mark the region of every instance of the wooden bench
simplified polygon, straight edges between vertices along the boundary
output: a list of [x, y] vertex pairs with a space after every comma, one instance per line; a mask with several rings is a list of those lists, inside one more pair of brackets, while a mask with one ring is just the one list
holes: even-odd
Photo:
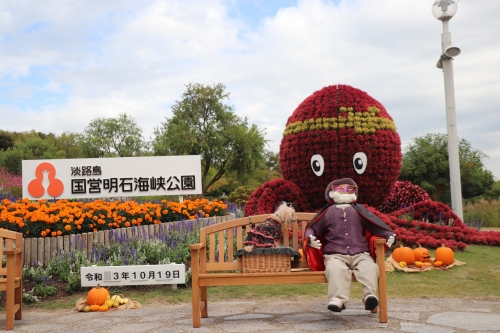
[[[240, 218], [205, 227], [200, 229], [200, 243], [190, 245], [191, 255], [192, 285], [192, 305], [193, 327], [201, 327], [201, 317], [208, 318], [208, 292], [207, 287], [218, 286], [285, 284], [299, 284], [328, 283], [323, 271], [309, 271], [306, 260], [295, 260], [291, 262], [292, 272], [276, 273], [242, 273], [243, 266], [240, 258], [236, 258], [237, 250], [242, 249], [243, 245], [250, 222], [256, 225], [264, 221], [270, 214]], [[387, 310], [386, 280], [385, 271], [385, 239], [376, 239], [376, 247], [377, 263], [380, 269], [380, 275], [378, 283], [378, 287], [380, 322], [386, 323], [388, 319]], [[298, 251], [299, 247], [298, 231], [301, 230], [303, 236], [307, 223], [316, 215], [313, 213], [296, 213], [298, 220], [292, 224], [293, 236], [290, 240], [284, 236], [284, 244]], [[353, 281], [356, 281], [353, 273]], [[284, 231], [285, 236], [289, 233]], [[371, 311], [376, 313], [377, 309]]]
[[[3, 229], [0, 229], [0, 258], [2, 259], [0, 265], [0, 291], [6, 291], [6, 330], [10, 330], [14, 329], [14, 319], [18, 320], [22, 319], [22, 267], [23, 245], [23, 234]], [[3, 264], [3, 257], [6, 256], [6, 264], [4, 268]]]

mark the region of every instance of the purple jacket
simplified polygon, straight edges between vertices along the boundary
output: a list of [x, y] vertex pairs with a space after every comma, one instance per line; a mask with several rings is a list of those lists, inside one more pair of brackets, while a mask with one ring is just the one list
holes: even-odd
[[323, 254], [334, 254], [353, 255], [364, 252], [370, 252], [369, 245], [364, 230], [367, 229], [373, 235], [387, 239], [394, 233], [382, 221], [382, 225], [376, 224], [362, 216], [352, 205], [343, 209], [332, 205], [327, 207], [325, 212], [319, 216], [317, 220], [310, 224], [306, 231], [305, 236], [313, 235], [321, 239]]

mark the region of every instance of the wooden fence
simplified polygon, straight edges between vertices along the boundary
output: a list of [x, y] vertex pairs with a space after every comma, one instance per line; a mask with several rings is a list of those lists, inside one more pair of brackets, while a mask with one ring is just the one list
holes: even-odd
[[105, 245], [127, 239], [137, 238], [148, 241], [159, 240], [165, 240], [166, 236], [175, 231], [182, 232], [190, 232], [205, 226], [229, 220], [234, 219], [234, 214], [228, 214], [230, 215], [175, 222], [169, 222], [153, 225], [145, 225], [87, 233], [53, 237], [29, 238], [24, 239], [24, 251], [23, 258], [25, 266], [47, 265], [51, 259], [63, 253], [68, 253], [77, 250], [86, 251], [89, 256], [92, 252], [93, 246], [96, 243]]

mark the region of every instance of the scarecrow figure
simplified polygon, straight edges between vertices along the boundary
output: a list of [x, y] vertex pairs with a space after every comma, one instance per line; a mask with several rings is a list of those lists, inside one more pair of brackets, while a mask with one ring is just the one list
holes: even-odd
[[353, 271], [357, 281], [362, 284], [363, 300], [366, 310], [372, 310], [378, 306], [378, 299], [375, 294], [379, 275], [379, 268], [370, 254], [370, 242], [379, 237], [386, 239], [389, 247], [395, 242], [395, 233], [380, 219], [369, 211], [362, 205], [356, 203], [358, 192], [357, 184], [351, 178], [344, 178], [330, 183], [325, 190], [325, 197], [328, 203], [309, 223], [306, 229], [303, 246], [305, 250], [309, 267], [313, 270], [324, 270], [328, 285], [328, 309], [335, 312], [341, 312], [349, 298], [351, 282]]
[[284, 225], [287, 231], [290, 225], [291, 226], [292, 222], [296, 220], [295, 210], [290, 203], [282, 202], [275, 212], [275, 213], [266, 218], [266, 220], [251, 229], [248, 233], [244, 243], [246, 252], [251, 252], [255, 248], [270, 248], [278, 246], [283, 239], [283, 227]]

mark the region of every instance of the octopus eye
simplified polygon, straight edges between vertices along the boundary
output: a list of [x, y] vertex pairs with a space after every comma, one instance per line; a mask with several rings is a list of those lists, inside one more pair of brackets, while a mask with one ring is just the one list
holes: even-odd
[[363, 174], [365, 172], [367, 165], [367, 157], [365, 153], [361, 152], [357, 152], [354, 156], [353, 159], [353, 163], [355, 171], [359, 174]]
[[317, 176], [321, 176], [323, 174], [324, 170], [324, 161], [323, 157], [319, 154], [318, 154], [311, 156], [311, 166], [313, 171]]

